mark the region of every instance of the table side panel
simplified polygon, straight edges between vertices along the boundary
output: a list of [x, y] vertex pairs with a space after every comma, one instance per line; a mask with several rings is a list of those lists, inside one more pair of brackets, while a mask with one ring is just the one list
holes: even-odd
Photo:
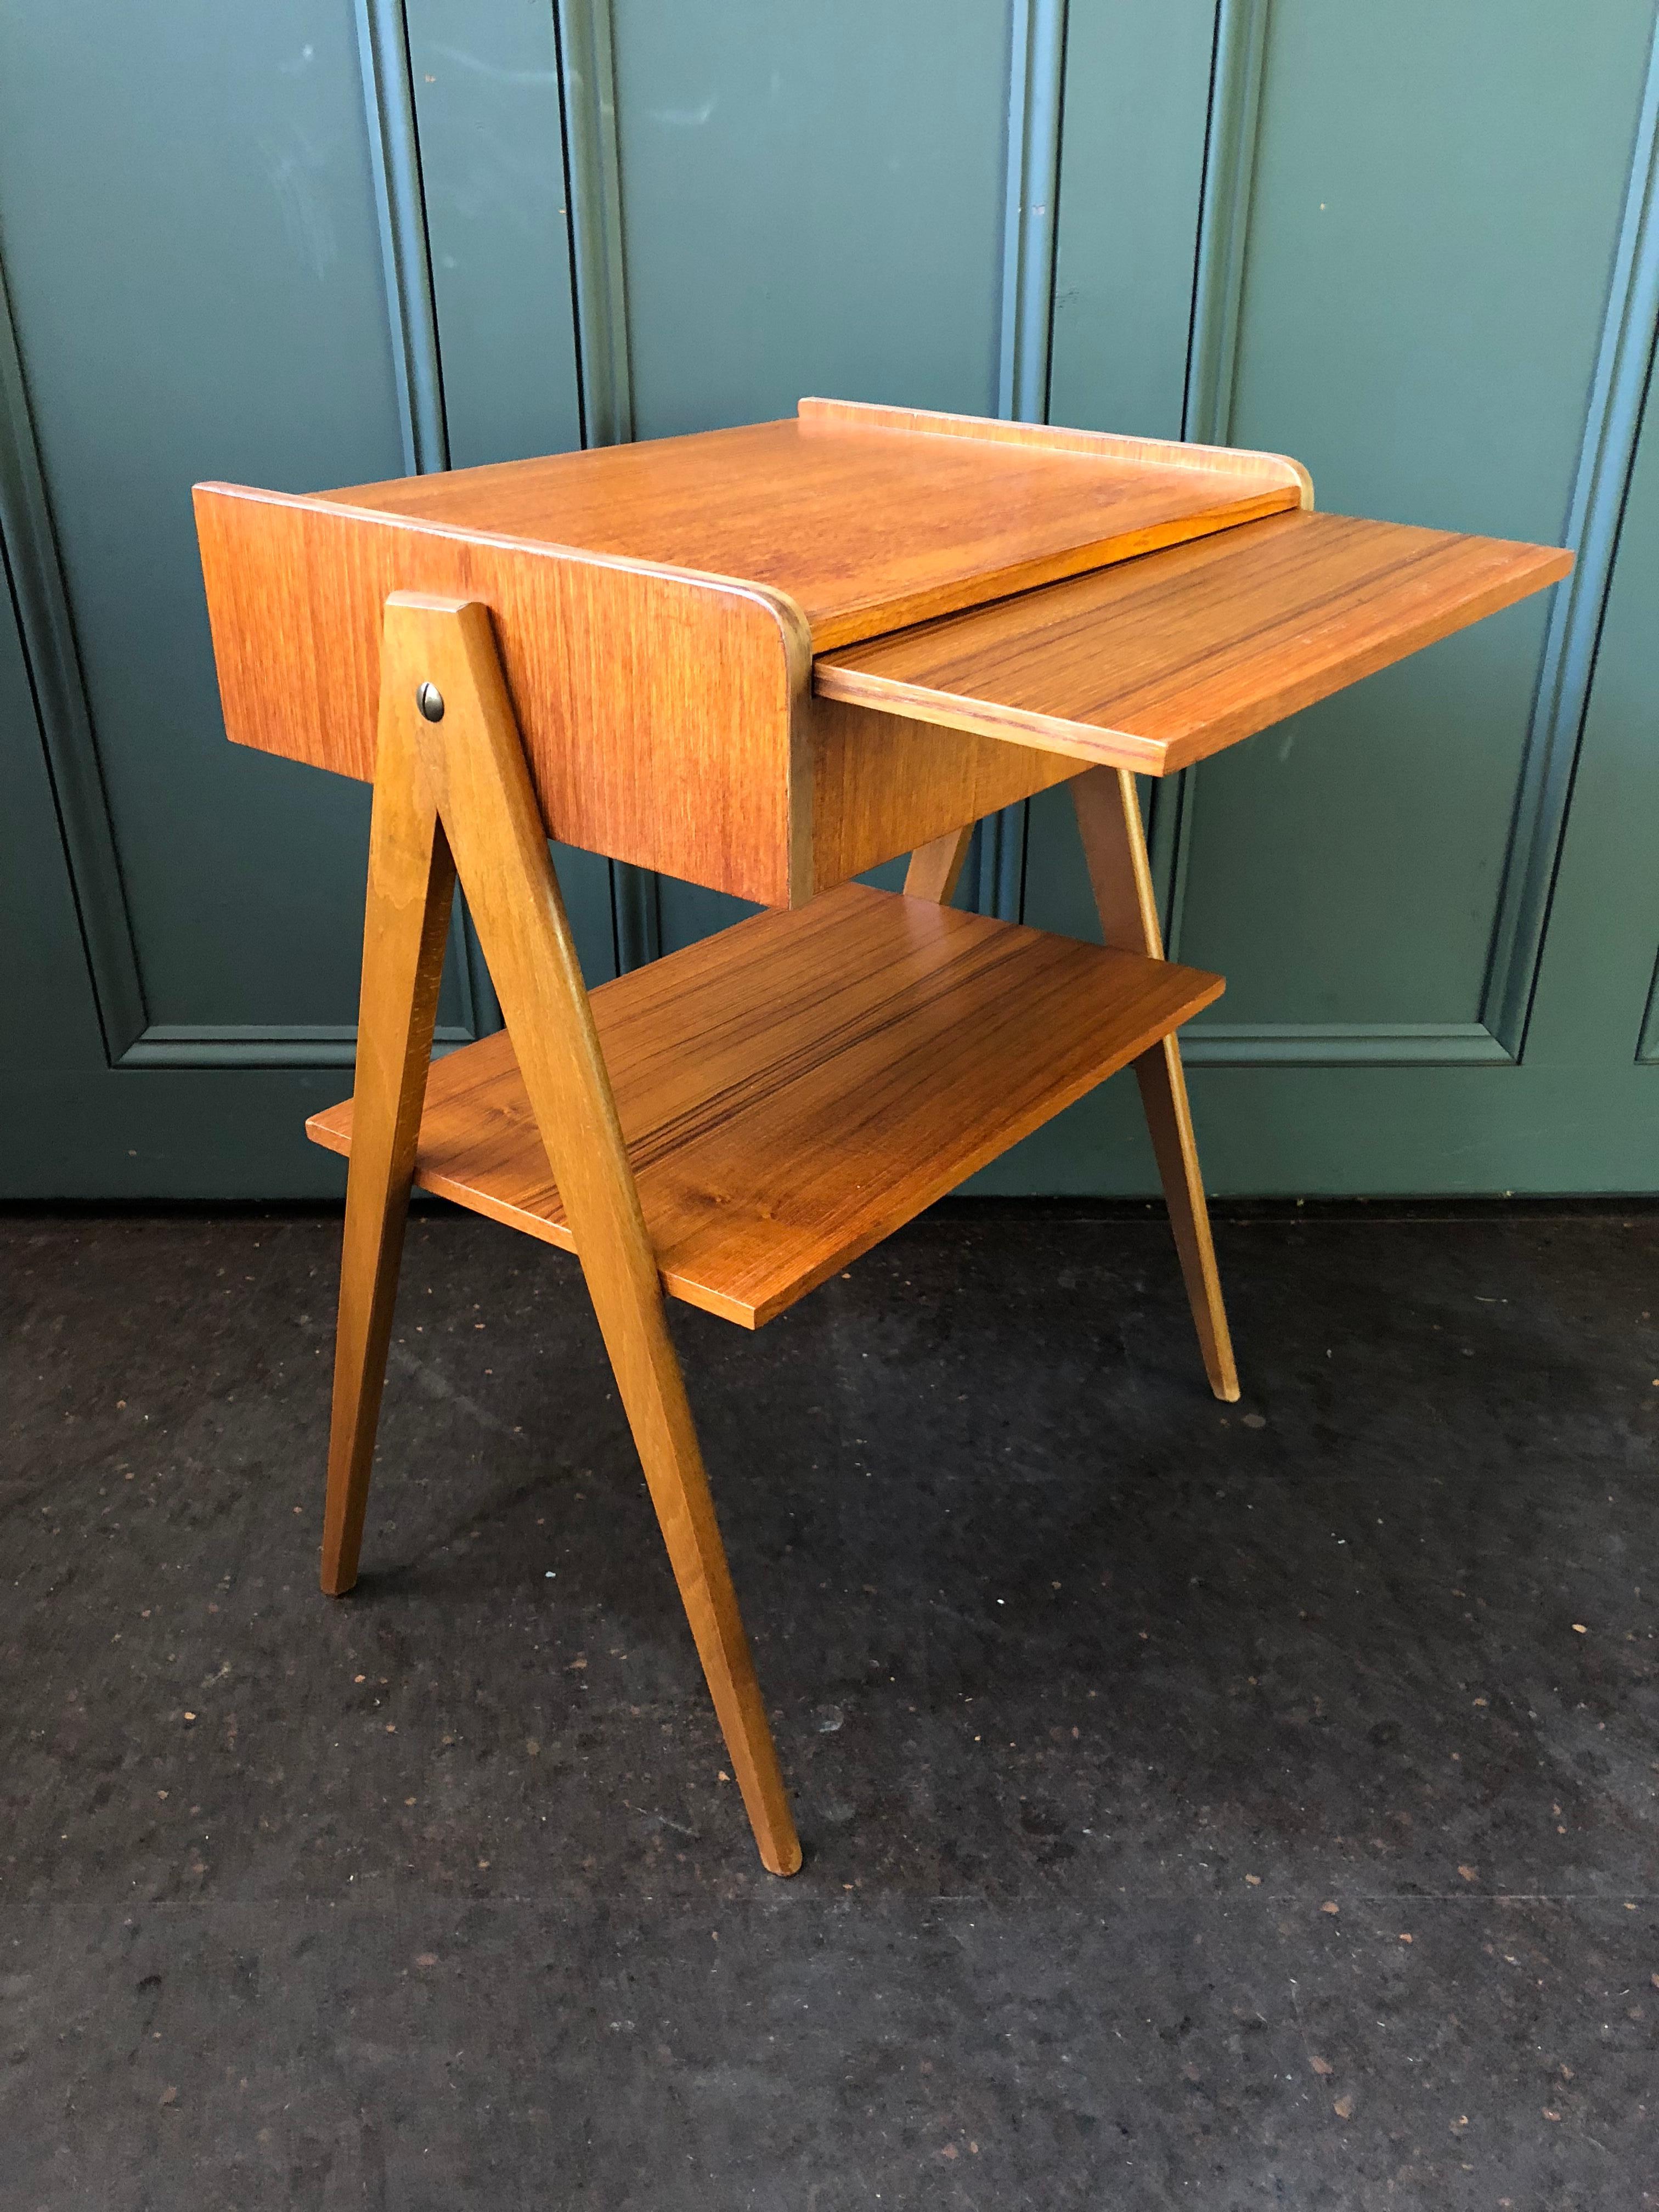
[[476, 599], [490, 608], [538, 802], [550, 836], [773, 906], [810, 895], [810, 776], [802, 740], [807, 638], [794, 610], [776, 593], [542, 545], [480, 538], [326, 503], [214, 485], [197, 488], [198, 532], [227, 731], [234, 741], [363, 779], [373, 778], [382, 606], [393, 590]]
[[1281, 515], [818, 659], [813, 671], [817, 696], [1065, 753], [1079, 760], [1162, 774], [1179, 769], [1560, 579], [1571, 567], [1571, 554], [1555, 549], [1301, 511]]

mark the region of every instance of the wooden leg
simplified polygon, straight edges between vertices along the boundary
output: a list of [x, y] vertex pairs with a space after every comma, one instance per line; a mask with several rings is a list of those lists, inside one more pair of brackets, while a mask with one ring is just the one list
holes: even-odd
[[916, 849], [911, 856], [903, 886], [905, 895], [946, 905], [953, 897], [969, 848], [975, 825], [972, 822], [959, 830], [951, 832]]
[[[1219, 1281], [1177, 1036], [1173, 1031], [1133, 1064], [1208, 1379], [1215, 1396], [1225, 1401], [1237, 1401], [1240, 1392]], [[1078, 777], [1071, 787], [1105, 944], [1162, 958], [1162, 941], [1133, 774], [1102, 767]]]
[[1177, 1036], [1172, 1032], [1133, 1065], [1164, 1188], [1180, 1261], [1208, 1379], [1215, 1397], [1225, 1402], [1236, 1401], [1241, 1395], [1215, 1255]]
[[[678, 1358], [667, 1330], [660, 1283], [589, 1004], [495, 645], [489, 611], [478, 605], [401, 593], [387, 601], [382, 665], [386, 694], [416, 749], [460, 874], [570, 1227], [763, 1863], [781, 1875], [797, 1870], [801, 1853], [732, 1583]], [[444, 702], [441, 720], [426, 720], [415, 703], [422, 684], [434, 684]]]
[[322, 1589], [337, 1597], [355, 1583], [453, 884], [450, 854], [407, 737], [382, 704], [371, 833], [350, 1160], [343, 1249], [321, 1573]]

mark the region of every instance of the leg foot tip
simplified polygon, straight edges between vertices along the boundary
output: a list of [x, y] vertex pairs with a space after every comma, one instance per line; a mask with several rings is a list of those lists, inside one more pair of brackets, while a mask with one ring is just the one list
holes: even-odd
[[758, 1848], [763, 1867], [768, 1872], [781, 1878], [787, 1878], [798, 1873], [803, 1863], [803, 1856], [799, 1841], [792, 1838], [787, 1850], [782, 1852], [763, 1844]]

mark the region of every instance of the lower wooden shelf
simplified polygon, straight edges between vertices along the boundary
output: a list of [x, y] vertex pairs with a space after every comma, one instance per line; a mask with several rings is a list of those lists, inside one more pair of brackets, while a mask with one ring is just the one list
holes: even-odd
[[[597, 989], [592, 1003], [665, 1288], [674, 1297], [751, 1328], [763, 1323], [1218, 998], [1224, 985], [1212, 975], [848, 884], [793, 911], [769, 911]], [[415, 1176], [419, 1186], [566, 1249], [574, 1247], [505, 1031], [435, 1060], [430, 1074]], [[313, 1141], [349, 1154], [353, 1108], [349, 1099], [307, 1121]]]

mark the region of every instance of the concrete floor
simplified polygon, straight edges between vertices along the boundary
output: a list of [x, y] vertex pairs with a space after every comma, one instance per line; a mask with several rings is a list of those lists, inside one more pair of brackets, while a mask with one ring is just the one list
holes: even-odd
[[1620, 2208], [1659, 2204], [1658, 1214], [1591, 1210], [1280, 1212], [1224, 1221], [1218, 1233], [1248, 1394], [1223, 1409], [1205, 1391], [1164, 1224], [1133, 1208], [942, 1207], [757, 1337], [674, 1310], [728, 1543], [808, 1856], [790, 1883], [757, 1863], [573, 1263], [491, 1225], [434, 1209], [412, 1226], [361, 1586], [339, 1603], [314, 1589], [337, 1221], [301, 1214], [0, 1218], [0, 1550], [11, 1593], [0, 1632], [0, 2206], [32, 2208], [605, 2208], [836, 2212], [858, 2208]]

